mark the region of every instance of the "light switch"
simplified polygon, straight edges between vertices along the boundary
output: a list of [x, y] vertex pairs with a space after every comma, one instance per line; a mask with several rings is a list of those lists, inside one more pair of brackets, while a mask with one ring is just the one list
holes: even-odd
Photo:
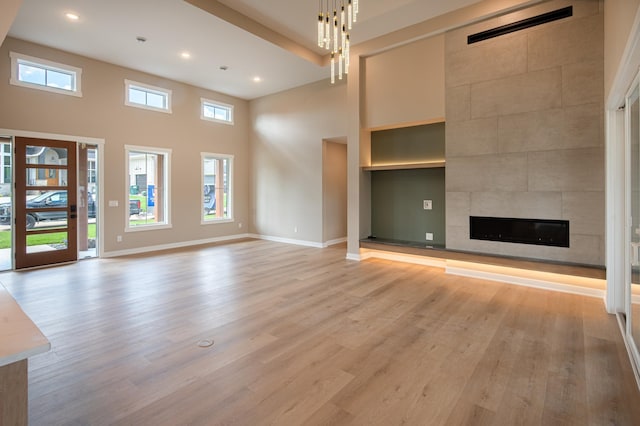
[[423, 200], [423, 209], [426, 210], [432, 210], [432, 200]]
[[117, 207], [118, 205], [118, 200], [109, 200], [108, 204], [110, 208], [111, 207]]
[[426, 233], [426, 240], [431, 241], [433, 240], [433, 233]]

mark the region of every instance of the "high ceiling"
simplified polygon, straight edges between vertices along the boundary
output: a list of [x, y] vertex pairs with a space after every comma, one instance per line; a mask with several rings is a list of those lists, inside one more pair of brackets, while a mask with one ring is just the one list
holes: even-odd
[[[18, 15], [9, 32], [10, 36], [142, 71], [245, 99], [252, 99], [327, 78], [329, 73], [328, 66], [320, 66], [183, 0], [23, 0]], [[230, 8], [244, 16], [251, 25], [261, 24], [292, 41], [317, 53], [324, 54], [316, 45], [316, 22], [320, 0], [205, 0], [200, 2], [217, 7]], [[354, 45], [476, 2], [479, 0], [360, 0], [360, 14], [351, 36]], [[71, 11], [80, 18], [73, 23], [65, 15]], [[180, 55], [187, 51], [191, 58], [185, 59]], [[143, 43], [137, 41], [136, 37], [144, 37], [147, 41]]]

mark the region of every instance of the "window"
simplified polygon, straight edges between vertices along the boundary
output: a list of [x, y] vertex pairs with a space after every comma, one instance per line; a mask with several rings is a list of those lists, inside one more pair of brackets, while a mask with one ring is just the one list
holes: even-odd
[[125, 80], [125, 105], [162, 112], [171, 113], [171, 91], [167, 89], [152, 86], [128, 80]]
[[171, 150], [155, 148], [130, 146], [126, 145], [125, 150], [126, 154], [127, 186], [126, 190], [128, 201], [126, 212], [128, 218], [125, 231], [136, 231], [171, 227], [169, 203], [170, 162]]
[[201, 99], [201, 119], [206, 120], [220, 122], [227, 124], [233, 124], [233, 112], [234, 106], [202, 98]]
[[0, 176], [0, 184], [6, 184], [11, 183], [12, 170], [11, 161], [11, 143], [0, 143], [2, 153], [0, 157], [0, 165], [2, 168], [2, 173]]
[[63, 94], [81, 97], [81, 79], [82, 69], [37, 58], [24, 55], [14, 52], [10, 52], [11, 62], [11, 76], [10, 80], [11, 84], [19, 86], [33, 88]]
[[96, 157], [97, 149], [90, 149], [88, 150], [87, 173], [87, 178], [89, 184], [93, 183], [94, 185], [97, 181]]
[[233, 176], [233, 156], [220, 154], [201, 153], [202, 162], [201, 166], [203, 195], [202, 204], [202, 223], [223, 222], [229, 222], [233, 220], [233, 194], [232, 190]]

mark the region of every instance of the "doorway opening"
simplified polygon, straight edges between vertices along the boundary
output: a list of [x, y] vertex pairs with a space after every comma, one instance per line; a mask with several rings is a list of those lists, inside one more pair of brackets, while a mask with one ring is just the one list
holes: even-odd
[[1, 136], [0, 144], [0, 270], [21, 269], [74, 261], [98, 256], [99, 215], [98, 200], [99, 180], [98, 175], [98, 145], [69, 141], [13, 136]]

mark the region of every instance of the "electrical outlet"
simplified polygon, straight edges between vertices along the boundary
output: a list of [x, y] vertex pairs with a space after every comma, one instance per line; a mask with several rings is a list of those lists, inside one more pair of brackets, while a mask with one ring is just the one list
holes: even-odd
[[238, 223], [238, 228], [242, 228], [242, 223]]
[[298, 231], [298, 230], [297, 226], [294, 226], [294, 233], [297, 233]]
[[423, 209], [426, 210], [432, 210], [432, 200], [423, 200]]
[[426, 235], [426, 240], [431, 241], [433, 240], [433, 233], [431, 233], [427, 232]]
[[118, 242], [122, 242], [122, 237], [121, 235], [117, 235], [116, 240]]

